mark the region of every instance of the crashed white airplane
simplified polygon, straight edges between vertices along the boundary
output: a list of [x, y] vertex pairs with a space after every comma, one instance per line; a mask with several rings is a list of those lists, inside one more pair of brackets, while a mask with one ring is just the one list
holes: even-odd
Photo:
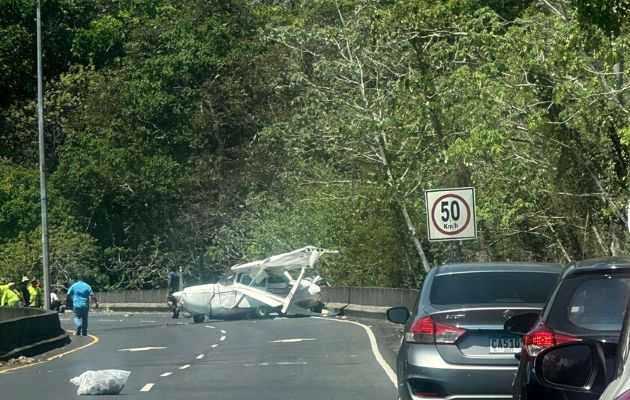
[[[320, 256], [327, 253], [338, 253], [334, 251], [308, 246], [303, 248], [264, 259], [234, 266], [215, 284], [207, 284], [188, 287], [173, 294], [181, 310], [191, 313], [195, 322], [202, 322], [206, 316], [218, 318], [245, 317], [255, 316], [264, 317], [274, 312], [281, 315], [290, 314], [305, 314], [319, 306], [321, 288], [316, 284], [322, 278], [318, 275], [306, 276], [313, 268]], [[290, 274], [298, 271], [299, 275], [296, 279]]]

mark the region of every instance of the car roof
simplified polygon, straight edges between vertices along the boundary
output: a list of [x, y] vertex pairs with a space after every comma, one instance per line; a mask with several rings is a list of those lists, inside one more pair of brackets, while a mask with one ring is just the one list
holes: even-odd
[[622, 270], [626, 270], [630, 271], [630, 256], [616, 256], [614, 257], [604, 257], [589, 259], [577, 262], [568, 269], [565, 276], [570, 276], [588, 274], [594, 274]]
[[453, 274], [479, 272], [500, 272], [498, 271], [523, 272], [555, 273], [558, 274], [562, 271], [562, 264], [528, 262], [486, 262], [484, 263], [458, 263], [441, 265], [436, 272], [436, 276]]

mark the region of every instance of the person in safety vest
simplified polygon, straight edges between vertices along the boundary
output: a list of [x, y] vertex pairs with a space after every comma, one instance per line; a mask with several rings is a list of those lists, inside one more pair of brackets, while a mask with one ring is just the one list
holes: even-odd
[[32, 285], [27, 286], [30, 296], [30, 302], [29, 307], [33, 307], [40, 308], [42, 305], [42, 295], [41, 284], [39, 280], [33, 278]]
[[3, 279], [1, 279], [0, 282], [0, 306], [2, 306], [1, 300], [5, 291], [8, 290], [8, 284], [3, 283], [6, 281]]
[[0, 305], [7, 307], [19, 307], [20, 299], [19, 293], [15, 288], [15, 283], [9, 283], [7, 288], [4, 292], [1, 300], [0, 301]]

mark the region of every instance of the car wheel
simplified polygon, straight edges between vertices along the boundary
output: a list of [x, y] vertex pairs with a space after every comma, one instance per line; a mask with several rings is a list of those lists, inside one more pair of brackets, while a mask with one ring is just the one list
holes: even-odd
[[205, 319], [205, 315], [203, 314], [193, 314], [192, 318], [195, 323], [200, 323], [204, 321]]

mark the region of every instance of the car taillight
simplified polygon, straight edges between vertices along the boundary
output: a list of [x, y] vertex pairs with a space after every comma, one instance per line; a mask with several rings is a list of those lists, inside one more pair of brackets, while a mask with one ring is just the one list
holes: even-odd
[[524, 348], [529, 359], [533, 359], [535, 357], [544, 349], [548, 347], [574, 341], [578, 341], [581, 339], [571, 336], [562, 334], [554, 331], [543, 324], [537, 327], [524, 336], [523, 343]]
[[428, 315], [415, 321], [405, 336], [406, 342], [423, 343], [453, 343], [463, 335], [466, 331], [465, 329], [438, 323], [432, 320]]

